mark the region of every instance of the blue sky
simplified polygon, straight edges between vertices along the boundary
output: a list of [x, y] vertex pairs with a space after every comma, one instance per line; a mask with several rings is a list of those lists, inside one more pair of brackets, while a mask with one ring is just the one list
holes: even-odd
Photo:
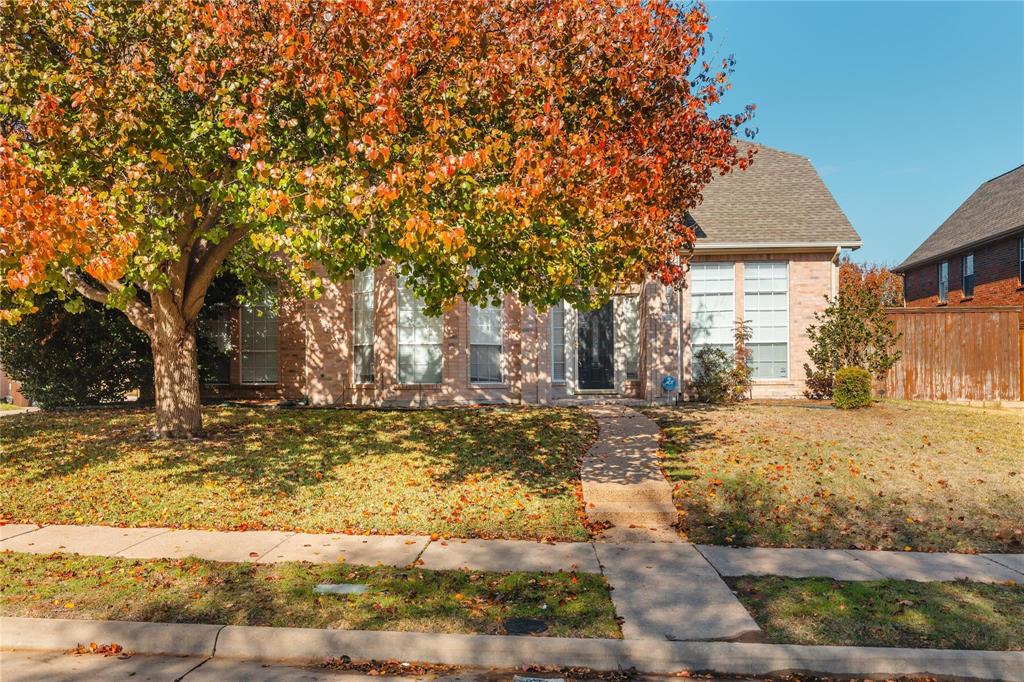
[[757, 104], [757, 142], [810, 157], [865, 243], [853, 259], [896, 264], [905, 257], [983, 181], [1024, 163], [1024, 2], [793, 2], [717, 0], [708, 3], [713, 38], [707, 54], [719, 57], [732, 53], [738, 61], [725, 108], [737, 111], [748, 101]]

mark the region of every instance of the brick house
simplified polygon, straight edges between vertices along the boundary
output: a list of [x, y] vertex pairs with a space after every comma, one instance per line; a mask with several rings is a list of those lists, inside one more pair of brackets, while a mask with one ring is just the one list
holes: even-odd
[[1024, 164], [1010, 171], [985, 182], [902, 263], [894, 270], [904, 275], [906, 307], [1024, 306]]
[[6, 375], [2, 366], [0, 366], [0, 402], [8, 402], [18, 406], [26, 406], [30, 405], [30, 401], [25, 398], [20, 391], [20, 383], [9, 379]]
[[563, 304], [541, 312], [508, 296], [501, 307], [477, 308], [460, 301], [440, 318], [424, 317], [419, 303], [386, 266], [359, 273], [353, 280], [329, 285], [320, 300], [287, 302], [277, 314], [242, 308], [208, 330], [229, 353], [218, 384], [205, 385], [205, 396], [306, 399], [313, 404], [408, 405], [520, 402], [545, 404], [564, 399], [599, 396], [669, 401], [688, 396], [694, 350], [707, 344], [731, 347], [734, 323], [740, 318], [751, 322], [755, 397], [793, 397], [801, 395], [808, 342], [804, 330], [836, 291], [840, 250], [860, 247], [860, 239], [807, 158], [761, 146], [751, 169], [715, 179], [705, 190], [703, 203], [687, 216], [699, 236], [685, 287], [671, 288], [650, 280], [622, 292], [597, 311], [577, 311]]

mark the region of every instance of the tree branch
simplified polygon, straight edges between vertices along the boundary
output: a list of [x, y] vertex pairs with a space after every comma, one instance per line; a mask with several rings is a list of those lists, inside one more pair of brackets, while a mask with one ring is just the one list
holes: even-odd
[[[119, 281], [100, 281], [106, 292], [90, 284], [79, 274], [66, 268], [62, 273], [64, 277], [74, 288], [79, 294], [89, 299], [102, 304], [107, 305], [111, 293], [122, 291], [124, 287]], [[126, 304], [124, 311], [131, 323], [146, 334], [151, 335], [153, 328], [152, 313], [142, 302], [134, 298]]]
[[199, 253], [201, 254], [189, 271], [185, 289], [184, 301], [182, 310], [184, 318], [190, 322], [196, 319], [204, 301], [207, 290], [230, 251], [242, 238], [248, 231], [247, 227], [233, 227], [222, 240], [212, 245], [204, 242]]

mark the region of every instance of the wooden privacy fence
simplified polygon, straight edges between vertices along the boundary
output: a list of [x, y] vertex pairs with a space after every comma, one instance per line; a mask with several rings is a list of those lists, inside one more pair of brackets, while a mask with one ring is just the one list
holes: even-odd
[[1020, 307], [900, 308], [887, 311], [901, 337], [897, 345], [902, 352], [902, 358], [877, 386], [883, 395], [893, 398], [931, 400], [1020, 400], [1024, 381], [1024, 324]]

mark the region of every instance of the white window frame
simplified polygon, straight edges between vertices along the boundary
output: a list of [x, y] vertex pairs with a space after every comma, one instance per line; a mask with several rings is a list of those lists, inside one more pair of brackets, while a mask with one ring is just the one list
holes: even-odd
[[[552, 383], [556, 385], [566, 385], [567, 362], [566, 355], [566, 347], [565, 302], [561, 301], [553, 305], [549, 313], [550, 323], [550, 335], [551, 375]], [[553, 313], [558, 308], [561, 333], [561, 344], [555, 344], [556, 317]], [[556, 376], [555, 366], [560, 362], [562, 368], [561, 377]]]
[[[785, 273], [785, 341], [757, 341], [758, 331], [756, 325], [751, 325], [752, 336], [747, 345], [751, 352], [755, 346], [785, 346], [785, 376], [758, 377], [752, 374], [752, 380], [758, 382], [787, 381], [791, 380], [791, 362], [790, 358], [791, 342], [791, 270], [789, 261], [779, 261], [753, 261], [745, 262], [743, 283], [744, 291], [744, 320], [750, 320], [750, 313], [756, 312], [748, 309], [749, 303], [755, 299], [759, 292], [755, 292], [751, 293], [748, 282], [753, 281], [749, 274], [755, 271], [758, 266], [768, 265], [773, 267], [780, 267]], [[760, 292], [761, 293], [779, 293], [777, 292]]]
[[[504, 314], [503, 305], [489, 306], [479, 306], [467, 304], [469, 339], [469, 361], [467, 369], [469, 382], [474, 385], [501, 385], [504, 380], [504, 355], [503, 351], [504, 329]], [[489, 379], [473, 378], [473, 363], [474, 348], [498, 348], [498, 377]], [[477, 325], [475, 321], [483, 314], [494, 314], [497, 313], [497, 344], [491, 343], [474, 343], [474, 338]], [[481, 337], [477, 337], [478, 342]]]
[[945, 260], [938, 263], [938, 303], [943, 304], [948, 303], [949, 283], [949, 261]]
[[[964, 298], [973, 298], [976, 283], [975, 270], [975, 262], [974, 253], [972, 252], [962, 256], [961, 267], [961, 290]], [[970, 293], [968, 293], [968, 277], [970, 277]]]
[[[353, 321], [353, 333], [352, 376], [354, 385], [366, 385], [373, 384], [376, 378], [375, 335], [375, 298], [374, 294], [375, 276], [374, 269], [370, 267], [356, 273], [352, 281]], [[368, 347], [370, 355], [370, 366], [369, 379], [366, 379], [359, 365], [360, 350]], [[361, 339], [360, 323], [366, 324], [367, 320], [361, 319], [359, 315], [361, 299], [363, 302], [363, 309], [368, 313], [369, 333], [369, 343], [365, 338]]]
[[[402, 385], [438, 385], [443, 382], [444, 372], [444, 353], [443, 346], [444, 336], [443, 317], [427, 317], [423, 312], [424, 304], [412, 289], [404, 287], [405, 277], [399, 276], [397, 282], [396, 303], [396, 325], [397, 329], [396, 340], [398, 383]], [[403, 376], [402, 350], [403, 346], [416, 347], [436, 347], [439, 362], [437, 381], [423, 381], [413, 380], [409, 377]], [[425, 343], [421, 341], [403, 341], [402, 309], [404, 297], [410, 297], [411, 302], [416, 303], [416, 308], [413, 312], [420, 320], [429, 321], [436, 328], [427, 329], [425, 324], [415, 326], [410, 330], [414, 336], [421, 337], [424, 331], [436, 333], [437, 342]]]
[[[736, 278], [735, 261], [703, 261], [690, 263], [690, 307], [689, 316], [687, 321], [689, 333], [690, 357], [690, 372], [691, 380], [696, 377], [698, 368], [696, 356], [700, 348], [706, 346], [723, 347], [728, 346], [727, 352], [731, 357], [735, 351], [734, 335], [736, 316]], [[729, 331], [729, 343], [697, 343], [695, 337], [695, 317], [698, 312], [697, 303], [705, 293], [711, 295], [722, 295], [726, 293], [730, 294], [730, 312], [728, 316]], [[698, 278], [696, 273], [704, 270], [727, 270], [730, 274], [730, 278], [720, 278], [715, 281], [730, 282], [729, 292], [721, 291], [697, 292], [697, 286]]]
[[[625, 319], [626, 313], [618, 313], [616, 321], [617, 330], [621, 325], [622, 342], [622, 368], [624, 381], [634, 382], [639, 380], [640, 338], [639, 334], [640, 312], [639, 295], [624, 295], [617, 298], [617, 305], [632, 308], [630, 320]], [[629, 366], [631, 362], [634, 366], [632, 373]], [[666, 287], [666, 291], [672, 292], [671, 287]]]
[[[271, 302], [266, 301], [256, 304], [246, 304], [241, 306], [239, 312], [239, 377], [241, 385], [255, 385], [271, 386], [280, 384], [280, 357], [279, 353], [280, 341], [277, 327], [278, 323], [278, 315]], [[271, 319], [275, 327], [274, 339], [274, 349], [245, 349], [245, 329], [247, 322], [247, 315], [256, 315], [258, 319], [265, 322]], [[247, 354], [257, 354], [274, 355], [275, 377], [273, 381], [246, 381], [246, 370], [245, 359]], [[264, 315], [260, 316], [255, 311], [262, 310]]]

